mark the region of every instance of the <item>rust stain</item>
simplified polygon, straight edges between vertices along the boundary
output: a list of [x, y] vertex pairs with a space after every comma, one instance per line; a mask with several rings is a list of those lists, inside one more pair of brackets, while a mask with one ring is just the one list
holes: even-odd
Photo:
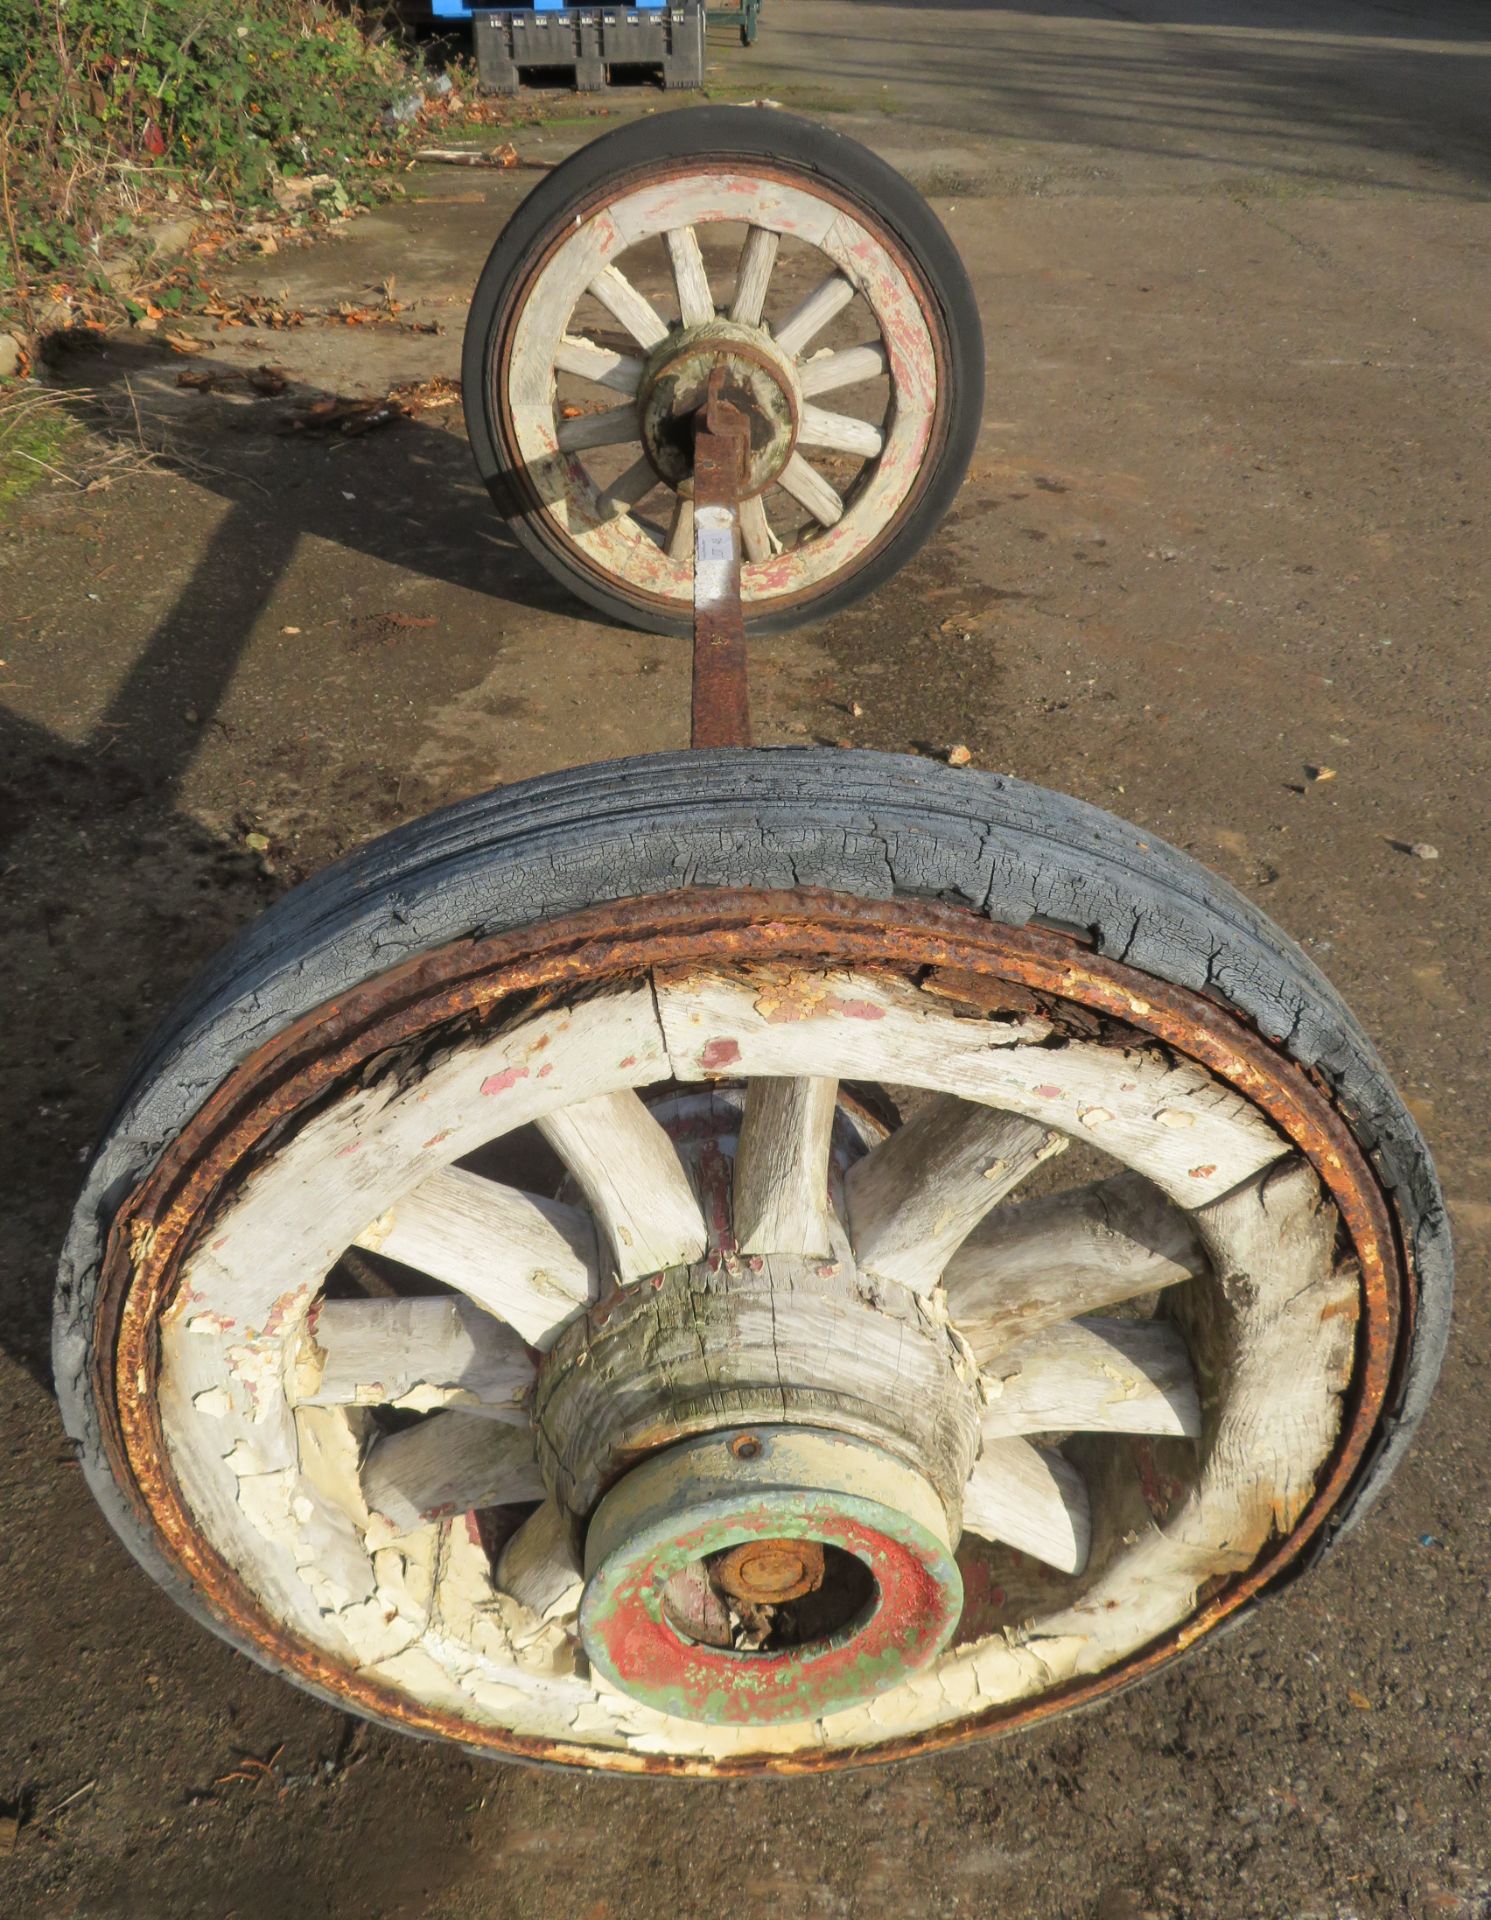
[[[164, 1554], [228, 1632], [311, 1685], [408, 1729], [527, 1759], [655, 1775], [798, 1774], [907, 1757], [1026, 1726], [1064, 1707], [1101, 1698], [1158, 1668], [1271, 1584], [1314, 1539], [1355, 1478], [1405, 1360], [1417, 1286], [1406, 1236], [1355, 1140], [1317, 1081], [1233, 1012], [1129, 971], [1046, 929], [996, 927], [969, 911], [922, 902], [869, 902], [823, 893], [697, 889], [602, 906], [554, 923], [435, 950], [356, 988], [298, 1021], [248, 1058], [216, 1089], [117, 1213], [102, 1263], [95, 1321], [94, 1379], [104, 1446], [122, 1488]], [[1180, 1627], [1104, 1673], [1073, 1679], [1030, 1701], [863, 1751], [744, 1755], [712, 1760], [610, 1751], [476, 1727], [346, 1670], [310, 1643], [284, 1630], [198, 1530], [175, 1479], [161, 1432], [157, 1392], [160, 1317], [176, 1300], [183, 1260], [232, 1194], [239, 1171], [273, 1132], [390, 1049], [429, 1039], [447, 1022], [500, 1024], [520, 996], [645, 978], [655, 969], [714, 971], [729, 964], [853, 968], [917, 980], [930, 965], [1057, 997], [1137, 1028], [1211, 1071], [1260, 1108], [1314, 1166], [1339, 1210], [1359, 1263], [1361, 1291], [1355, 1376], [1347, 1395], [1337, 1449], [1287, 1539], [1270, 1539], [1247, 1570], [1222, 1582]]]

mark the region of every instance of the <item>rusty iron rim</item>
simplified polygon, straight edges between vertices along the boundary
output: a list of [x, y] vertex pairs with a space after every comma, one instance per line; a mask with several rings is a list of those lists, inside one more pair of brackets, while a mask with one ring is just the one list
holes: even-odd
[[[1320, 1082], [1233, 1010], [1094, 954], [1075, 939], [1043, 929], [1001, 927], [963, 909], [905, 901], [879, 902], [826, 893], [695, 889], [597, 907], [545, 925], [443, 947], [353, 988], [295, 1022], [238, 1066], [207, 1100], [113, 1217], [95, 1299], [92, 1384], [105, 1454], [122, 1493], [165, 1557], [227, 1633], [312, 1688], [404, 1729], [524, 1760], [655, 1774], [710, 1776], [813, 1772], [930, 1752], [1020, 1727], [1107, 1695], [1154, 1671], [1275, 1583], [1315, 1543], [1355, 1479], [1406, 1353], [1414, 1306], [1414, 1276], [1405, 1238], [1361, 1149]], [[292, 1117], [325, 1098], [375, 1056], [449, 1023], [490, 1020], [502, 1007], [556, 998], [577, 987], [667, 969], [758, 961], [877, 968], [919, 981], [932, 974], [990, 1007], [1033, 993], [1072, 1003], [1156, 1039], [1210, 1071], [1263, 1111], [1313, 1166], [1338, 1208], [1362, 1271], [1356, 1362], [1337, 1441], [1306, 1510], [1289, 1536], [1271, 1543], [1248, 1571], [1224, 1582], [1179, 1626], [1098, 1674], [1068, 1681], [1025, 1701], [867, 1749], [700, 1759], [602, 1750], [488, 1729], [431, 1709], [349, 1671], [280, 1626], [199, 1531], [172, 1473], [160, 1424], [158, 1319], [170, 1301], [183, 1259], [244, 1170]]]
[[[501, 352], [489, 358], [486, 401], [502, 447], [510, 454], [517, 451], [516, 431], [509, 403], [509, 377], [516, 322], [542, 272], [575, 229], [640, 182], [654, 185], [748, 162], [753, 175], [811, 192], [864, 224], [908, 283], [931, 340], [937, 379], [935, 401], [927, 448], [905, 496], [888, 521], [844, 567], [813, 585], [752, 604], [752, 609], [764, 615], [812, 604], [845, 577], [869, 564], [905, 524], [924, 494], [947, 438], [950, 352], [942, 312], [903, 246], [876, 212], [843, 188], [819, 175], [742, 155], [714, 154], [706, 160], [677, 161], [642, 167], [586, 197], [570, 210], [542, 251], [536, 250], [523, 279], [503, 309]], [[689, 601], [655, 593], [597, 567], [581, 546], [561, 535], [521, 459], [508, 470], [523, 500], [525, 516], [547, 544], [604, 592], [623, 590], [635, 603], [677, 614]]]

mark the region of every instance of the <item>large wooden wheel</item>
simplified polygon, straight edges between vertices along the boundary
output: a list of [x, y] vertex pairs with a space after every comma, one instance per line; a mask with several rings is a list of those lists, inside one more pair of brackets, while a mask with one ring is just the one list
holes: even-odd
[[296, 1679], [364, 1712], [495, 1752], [620, 1768], [702, 1772], [828, 1765], [898, 1754], [1037, 1718], [1155, 1669], [1318, 1551], [1395, 1449], [1434, 1377], [1448, 1278], [1424, 1148], [1348, 1015], [1294, 947], [1218, 882], [1112, 819], [1037, 789], [865, 755], [719, 753], [556, 775], [417, 824], [290, 897], [214, 972], [159, 1044], [94, 1167], [65, 1264], [57, 1359], [65, 1412], [108, 1511], [144, 1561], [226, 1634]]

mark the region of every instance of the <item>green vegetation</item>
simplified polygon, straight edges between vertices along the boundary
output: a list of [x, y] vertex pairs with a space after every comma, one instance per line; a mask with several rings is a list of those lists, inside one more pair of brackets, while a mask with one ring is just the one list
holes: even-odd
[[[394, 44], [370, 35], [354, 13], [314, 0], [62, 0], [0, 0], [0, 331], [61, 291], [107, 309], [118, 301], [118, 262], [149, 254], [151, 223], [174, 218], [214, 220], [220, 228], [291, 203], [286, 181], [314, 179], [318, 185], [293, 203], [300, 222], [387, 194], [408, 132], [380, 123], [381, 111], [412, 86], [410, 73]], [[178, 286], [161, 297], [167, 311], [187, 297]]]
[[0, 518], [10, 505], [63, 468], [68, 442], [79, 429], [66, 413], [48, 397], [29, 394], [9, 404], [0, 404]]

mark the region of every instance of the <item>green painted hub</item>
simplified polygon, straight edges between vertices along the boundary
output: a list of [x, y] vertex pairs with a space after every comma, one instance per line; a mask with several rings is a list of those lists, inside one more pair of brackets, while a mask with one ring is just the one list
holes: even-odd
[[[712, 1434], [671, 1448], [637, 1468], [606, 1496], [594, 1516], [586, 1542], [587, 1581], [580, 1609], [580, 1633], [592, 1665], [626, 1693], [663, 1713], [710, 1723], [763, 1725], [812, 1720], [871, 1700], [941, 1653], [957, 1627], [964, 1599], [941, 1501], [925, 1479], [901, 1461], [866, 1442], [819, 1429], [763, 1427]], [[811, 1540], [860, 1562], [870, 1578], [857, 1591], [870, 1597], [852, 1615], [813, 1638], [782, 1646], [741, 1647], [702, 1643], [682, 1630], [668, 1597], [679, 1577], [702, 1581], [712, 1558], [748, 1540], [787, 1541]]]

